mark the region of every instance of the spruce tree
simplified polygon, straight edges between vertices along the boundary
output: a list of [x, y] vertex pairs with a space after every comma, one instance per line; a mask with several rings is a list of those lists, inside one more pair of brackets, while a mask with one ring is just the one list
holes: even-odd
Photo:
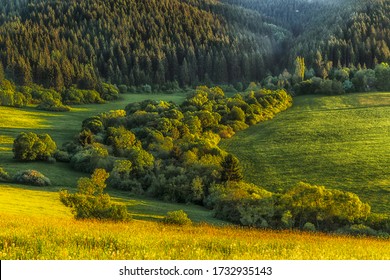
[[221, 163], [222, 169], [221, 176], [221, 180], [225, 182], [228, 181], [240, 181], [243, 179], [243, 175], [240, 167], [239, 166], [239, 161], [237, 158], [230, 154], [228, 154]]

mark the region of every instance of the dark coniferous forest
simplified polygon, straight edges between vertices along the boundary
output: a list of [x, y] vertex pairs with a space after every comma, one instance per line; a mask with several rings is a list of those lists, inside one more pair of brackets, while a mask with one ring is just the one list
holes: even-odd
[[28, 85], [33, 82], [58, 89], [75, 84], [87, 89], [95, 88], [100, 79], [115, 84], [137, 85], [150, 84], [162, 85], [176, 81], [180, 86], [197, 84], [203, 82], [223, 83], [246, 80], [260, 80], [271, 65], [274, 50], [286, 35], [284, 29], [267, 24], [259, 14], [213, 1], [188, 0], [184, 1], [138, 1], [132, 0], [110, 1], [34, 1], [1, 1], [0, 30], [0, 56], [7, 75], [18, 84]]
[[58, 90], [75, 84], [84, 89], [96, 88], [100, 81], [116, 84], [136, 85], [169, 85], [175, 82], [182, 86], [210, 83], [220, 84], [225, 83], [259, 81], [271, 74], [279, 74], [286, 68], [292, 71], [296, 56], [305, 56], [307, 68], [312, 68], [318, 76], [324, 76], [321, 68], [344, 67], [374, 68], [376, 64], [389, 61], [389, 3], [385, 1], [314, 1], [298, 0], [294, 1], [280, 0], [272, 1], [236, 0], [214, 1], [187, 0], [141, 1], [130, 0], [110, 1], [72, 1], [13, 0], [0, 2], [0, 57], [6, 76], [17, 84], [24, 85], [35, 83]]

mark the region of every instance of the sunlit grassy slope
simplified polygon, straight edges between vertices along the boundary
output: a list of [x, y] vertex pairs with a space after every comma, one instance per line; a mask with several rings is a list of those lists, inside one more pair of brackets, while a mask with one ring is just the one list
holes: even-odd
[[338, 96], [307, 96], [294, 98], [294, 104], [292, 108], [285, 112], [276, 116], [273, 120], [254, 126], [237, 134], [231, 139], [222, 142], [222, 146], [240, 159], [245, 175], [245, 179], [271, 190], [286, 189], [301, 181], [354, 192], [358, 194], [363, 200], [370, 203], [374, 211], [390, 212], [390, 93], [366, 93]]
[[[36, 187], [16, 185], [5, 185], [0, 184], [0, 215], [5, 214], [12, 214], [25, 216], [42, 217], [52, 217], [69, 218], [73, 217], [69, 208], [66, 208], [60, 201], [58, 192], [59, 188], [53, 187]], [[217, 225], [228, 224], [213, 217], [213, 213], [200, 206], [179, 204], [163, 202], [143, 197], [131, 196], [126, 192], [114, 191], [109, 192], [115, 202], [126, 205], [129, 211], [135, 219], [141, 220], [158, 221], [162, 219], [168, 211], [184, 210], [194, 222], [205, 222]]]

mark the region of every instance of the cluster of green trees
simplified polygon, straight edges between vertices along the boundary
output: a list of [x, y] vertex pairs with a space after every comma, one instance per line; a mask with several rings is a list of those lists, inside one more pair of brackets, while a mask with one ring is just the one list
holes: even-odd
[[119, 98], [119, 88], [111, 84], [103, 83], [99, 84], [98, 90], [92, 89], [85, 90], [72, 86], [58, 91], [52, 88], [44, 88], [36, 84], [32, 84], [28, 86], [20, 86], [16, 85], [11, 81], [4, 78], [2, 81], [0, 78], [0, 106], [20, 107], [24, 107], [31, 104], [37, 104], [36, 108], [40, 110], [51, 111], [69, 111], [70, 109], [69, 105], [81, 104], [102, 103]]
[[171, 102], [149, 100], [130, 104], [123, 110], [112, 111], [84, 120], [81, 131], [75, 141], [66, 144], [61, 152], [56, 153], [57, 160], [70, 161], [71, 166], [79, 170], [92, 173], [96, 168], [103, 168], [111, 173], [107, 181], [108, 186], [138, 193], [143, 193], [169, 201], [188, 202], [203, 204], [212, 183], [231, 179], [232, 159], [218, 145], [221, 139], [233, 136], [236, 132], [256, 123], [272, 118], [275, 114], [291, 106], [292, 98], [283, 90], [272, 91], [268, 90], [252, 92], [244, 96], [238, 94], [228, 98], [220, 88], [209, 88], [204, 86], [199, 88], [179, 106]]
[[60, 192], [60, 201], [66, 206], [71, 208], [76, 219], [91, 219], [123, 221], [127, 221], [131, 219], [131, 215], [127, 211], [126, 206], [117, 204], [111, 202], [111, 197], [106, 193], [103, 192], [106, 187], [106, 181], [109, 175], [104, 169], [96, 169], [91, 176], [91, 178], [84, 177], [79, 179], [78, 184], [78, 189], [76, 193], [72, 194], [65, 190]]
[[368, 219], [370, 215], [370, 207], [367, 203], [363, 203], [356, 194], [335, 190], [327, 189], [322, 186], [315, 186], [305, 183], [300, 183], [293, 187], [282, 193], [272, 193], [265, 190], [258, 186], [240, 181], [227, 181], [226, 183], [213, 185], [210, 191], [210, 195], [207, 202], [209, 206], [215, 209], [218, 217], [227, 220], [249, 226], [268, 228], [292, 229], [292, 228], [328, 231], [333, 231], [356, 224], [361, 224], [368, 223]]
[[26, 132], [21, 132], [14, 141], [13, 146], [14, 159], [22, 161], [33, 161], [38, 160], [47, 161], [52, 158], [57, 149], [56, 143], [52, 139], [49, 134], [36, 134], [32, 132], [24, 133]]
[[388, 35], [390, 30], [389, 22], [390, 6], [387, 1], [337, 1], [336, 9], [326, 10], [319, 17], [323, 24], [311, 23], [297, 40], [295, 45], [292, 49], [291, 55], [296, 54], [304, 55], [310, 65], [316, 64], [316, 51], [320, 52], [325, 62], [330, 63], [337, 67], [349, 67], [354, 66], [358, 68], [369, 68], [373, 69], [375, 65], [381, 62], [388, 62], [390, 58], [390, 40]]
[[388, 234], [390, 230], [388, 217], [371, 213], [369, 205], [361, 201], [355, 194], [302, 183], [281, 193], [271, 193], [256, 185], [244, 182], [238, 159], [219, 148], [218, 144], [221, 139], [231, 137], [238, 131], [256, 123], [271, 118], [278, 112], [291, 106], [291, 97], [283, 90], [267, 90], [253, 91], [245, 95], [237, 94], [231, 97], [226, 97], [220, 88], [210, 88], [201, 86], [179, 106], [171, 102], [155, 101], [149, 100], [130, 104], [123, 110], [112, 111], [85, 120], [77, 141], [65, 144], [63, 151], [71, 163], [76, 169], [92, 172], [98, 168], [105, 168], [110, 174], [106, 182], [109, 187], [146, 195], [169, 201], [200, 204], [214, 210], [217, 217], [239, 224], [253, 227], [333, 231], [341, 231], [345, 233], [374, 234]]
[[262, 1], [250, 0], [223, 0], [223, 2], [257, 11], [261, 15], [268, 18], [271, 22], [288, 30], [290, 35], [285, 38], [283, 48], [279, 53], [279, 58], [274, 62], [280, 67], [278, 72], [282, 72], [284, 68], [292, 69], [297, 56], [303, 56], [309, 69], [313, 68], [313, 75], [327, 80], [330, 69], [355, 68], [359, 70], [368, 68], [373, 69], [382, 62], [390, 62], [390, 40], [388, 35], [390, 31], [389, 19], [390, 9], [389, 3], [385, 1], [343, 0], [345, 1], [333, 0], [324, 1], [320, 0], [307, 1], [303, 0], [266, 0]]
[[281, 42], [273, 33], [277, 32], [283, 37], [283, 30], [275, 26], [265, 23], [260, 15], [247, 10], [234, 8], [218, 1], [202, 0], [144, 1], [128, 0], [112, 1], [94, 0], [80, 1], [0, 0], [0, 60], [3, 64], [8, 77], [20, 85], [29, 85], [33, 82], [58, 91], [76, 84], [80, 89], [96, 89], [101, 80], [114, 84], [139, 85], [147, 84], [160, 86], [177, 82], [182, 86], [211, 81], [215, 83], [223, 83], [244, 80], [260, 80], [268, 66], [273, 66], [270, 60], [274, 47]]
[[[376, 65], [374, 69], [366, 69], [353, 67], [349, 68], [348, 67], [336, 68], [329, 65], [321, 70], [322, 76], [320, 77], [316, 76], [316, 72], [313, 68], [307, 69], [302, 57], [297, 57], [297, 60], [294, 73], [292, 75], [286, 70], [277, 77], [270, 76], [262, 81], [261, 86], [272, 89], [285, 88], [296, 95], [313, 94], [334, 95], [355, 92], [386, 91], [390, 91], [390, 67], [388, 63], [383, 63]], [[317, 53], [319, 61], [322, 59], [320, 53]]]

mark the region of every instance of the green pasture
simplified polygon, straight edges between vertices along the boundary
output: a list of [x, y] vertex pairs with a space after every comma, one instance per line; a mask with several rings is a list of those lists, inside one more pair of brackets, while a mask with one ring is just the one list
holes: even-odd
[[233, 138], [223, 141], [221, 146], [238, 157], [247, 180], [272, 191], [287, 189], [301, 181], [357, 193], [363, 201], [369, 202], [374, 211], [390, 213], [390, 93], [363, 93], [338, 96], [303, 96], [294, 98], [294, 104], [292, 108], [283, 113], [279, 114], [272, 120], [259, 124], [237, 134]]

